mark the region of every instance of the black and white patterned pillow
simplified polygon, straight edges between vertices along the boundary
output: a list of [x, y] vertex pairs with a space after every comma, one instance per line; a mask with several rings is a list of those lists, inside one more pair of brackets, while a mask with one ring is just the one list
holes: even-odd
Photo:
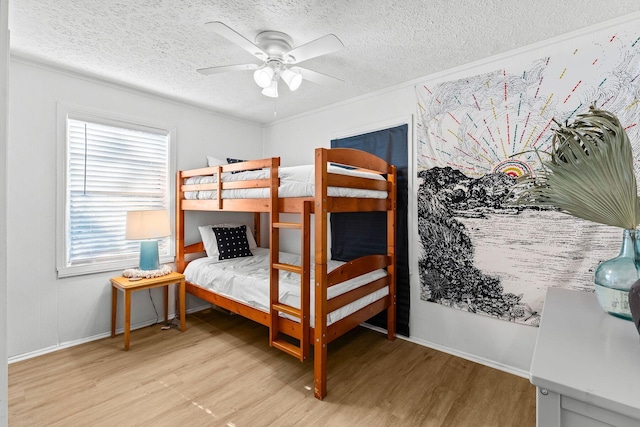
[[246, 232], [246, 225], [232, 228], [220, 227], [212, 227], [214, 233], [216, 237], [219, 255], [219, 260], [231, 259], [234, 258], [251, 256], [253, 255], [249, 247]]

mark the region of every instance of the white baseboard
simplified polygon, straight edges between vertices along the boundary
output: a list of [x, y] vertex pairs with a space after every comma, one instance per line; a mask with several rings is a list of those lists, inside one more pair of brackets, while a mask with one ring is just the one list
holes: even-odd
[[[396, 337], [413, 343], [439, 351], [493, 368], [524, 378], [529, 379], [530, 375], [529, 371], [525, 371], [514, 367], [498, 363], [492, 360], [457, 350], [435, 343], [412, 337], [407, 337], [400, 335], [396, 335]], [[377, 331], [386, 335], [387, 331], [385, 329], [363, 323], [361, 326]]]
[[[105, 338], [110, 337], [111, 333], [107, 332], [76, 340], [60, 343], [56, 345], [17, 355], [8, 358], [8, 364], [14, 363], [57, 351], [89, 342]], [[131, 330], [134, 330], [150, 326], [156, 323], [156, 319], [131, 325]], [[186, 310], [186, 313], [189, 314], [207, 309], [211, 307], [211, 304], [207, 304]], [[124, 328], [116, 328], [116, 334], [120, 334], [124, 332]], [[170, 319], [173, 314], [170, 313]]]

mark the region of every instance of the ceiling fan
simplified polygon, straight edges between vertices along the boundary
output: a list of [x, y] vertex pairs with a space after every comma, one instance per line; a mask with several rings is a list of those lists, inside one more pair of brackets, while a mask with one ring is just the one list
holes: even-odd
[[301, 84], [303, 79], [320, 84], [344, 83], [340, 79], [294, 65], [316, 57], [334, 52], [344, 47], [341, 41], [333, 33], [294, 48], [292, 38], [287, 34], [276, 31], [264, 31], [258, 34], [254, 44], [250, 41], [226, 25], [221, 22], [209, 22], [204, 25], [209, 30], [215, 32], [249, 52], [263, 63], [258, 64], [254, 63], [220, 66], [197, 69], [200, 74], [208, 75], [230, 71], [247, 70], [254, 70], [254, 81], [263, 88], [262, 94], [271, 97], [278, 97], [278, 82], [282, 79], [287, 85], [291, 91], [295, 91]]

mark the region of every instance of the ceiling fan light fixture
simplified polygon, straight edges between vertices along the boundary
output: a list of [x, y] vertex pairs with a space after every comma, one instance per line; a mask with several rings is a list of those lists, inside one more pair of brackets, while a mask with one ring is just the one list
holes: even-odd
[[269, 97], [276, 98], [278, 97], [278, 87], [277, 80], [274, 79], [269, 86], [268, 86], [262, 90], [262, 94]]
[[285, 69], [282, 74], [282, 78], [285, 82], [291, 91], [297, 90], [300, 86], [302, 82], [302, 75], [297, 71], [293, 71], [289, 69]]
[[281, 78], [292, 92], [300, 87], [303, 79], [321, 84], [330, 83], [344, 83], [340, 79], [294, 65], [320, 56], [332, 53], [345, 47], [335, 35], [329, 34], [299, 46], [294, 47], [292, 38], [285, 33], [270, 30], [260, 32], [255, 39], [255, 43], [250, 41], [242, 35], [221, 22], [215, 21], [204, 23], [208, 29], [227, 39], [262, 61], [262, 64], [252, 63], [201, 68], [196, 70], [199, 74], [208, 75], [230, 71], [254, 71], [253, 76], [257, 85], [262, 88], [262, 94], [269, 97], [278, 98], [278, 82]]
[[274, 74], [274, 70], [270, 67], [266, 66], [259, 69], [254, 72], [254, 80], [260, 87], [265, 88], [269, 87], [272, 82]]

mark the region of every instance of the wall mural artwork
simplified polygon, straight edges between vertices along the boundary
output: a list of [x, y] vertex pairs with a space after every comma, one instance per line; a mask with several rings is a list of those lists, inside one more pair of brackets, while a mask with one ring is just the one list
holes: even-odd
[[419, 267], [422, 300], [534, 326], [538, 326], [547, 287], [554, 286], [593, 291], [593, 273], [599, 262], [616, 256], [620, 248], [621, 229], [591, 223], [554, 211], [515, 206], [507, 199], [517, 176], [534, 174], [551, 144], [554, 121], [565, 122], [586, 111], [594, 101], [599, 108], [611, 111], [619, 117], [634, 145], [634, 158], [638, 169], [640, 154], [640, 36], [638, 21], [576, 39], [570, 49], [526, 64], [513, 60], [497, 71], [453, 81], [416, 85], [418, 122], [417, 127], [418, 221], [420, 242]]

